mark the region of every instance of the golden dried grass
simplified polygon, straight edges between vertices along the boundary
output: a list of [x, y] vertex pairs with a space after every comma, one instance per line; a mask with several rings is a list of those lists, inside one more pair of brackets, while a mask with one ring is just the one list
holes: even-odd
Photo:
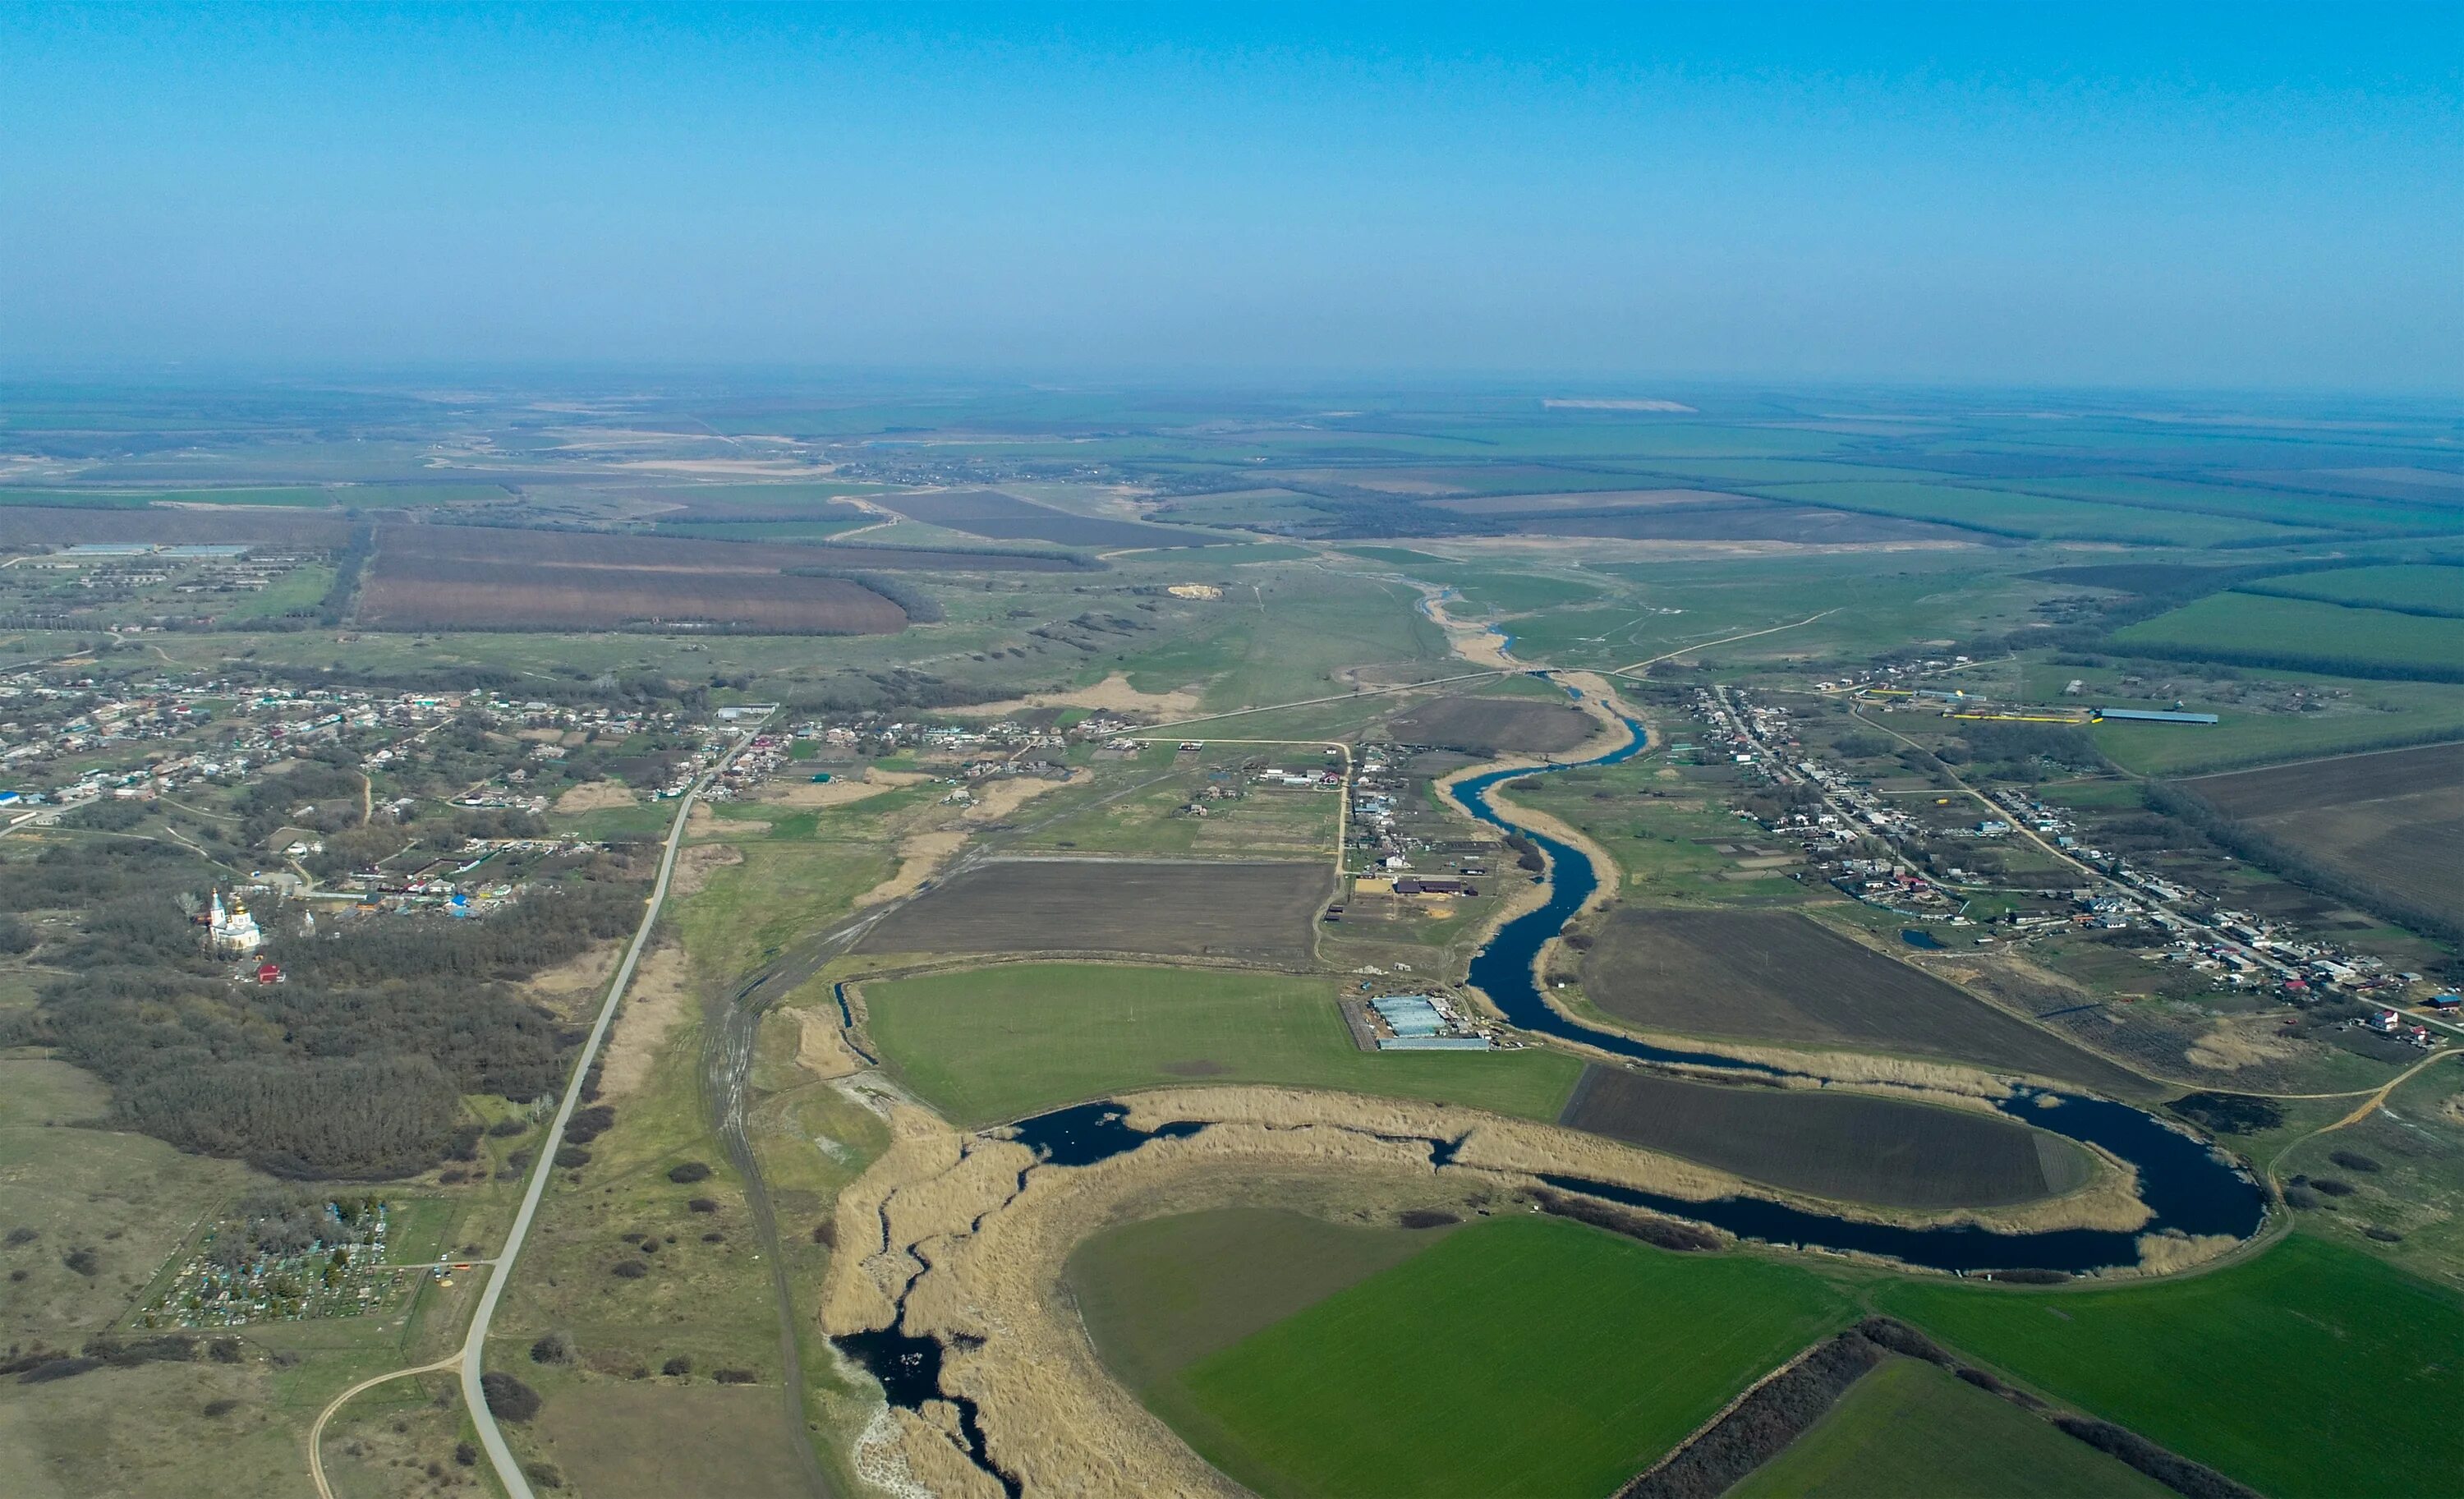
[[576, 785], [561, 795], [552, 805], [552, 810], [561, 814], [579, 814], [604, 809], [636, 805], [637, 799], [632, 789], [621, 782], [604, 780]]
[[664, 945], [645, 955], [632, 979], [623, 1005], [611, 1028], [602, 1065], [602, 1092], [610, 1099], [624, 1098], [645, 1085], [670, 1030], [688, 1014], [692, 999], [688, 957], [679, 945]]

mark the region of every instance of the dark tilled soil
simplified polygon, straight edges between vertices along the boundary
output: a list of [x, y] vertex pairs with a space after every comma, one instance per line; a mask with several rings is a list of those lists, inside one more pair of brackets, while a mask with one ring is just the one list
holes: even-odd
[[2431, 908], [2464, 916], [2464, 865], [2454, 854], [2464, 844], [2464, 743], [2449, 743], [2198, 778], [2186, 783], [2219, 809], [2362, 879], [2386, 886]]
[[886, 916], [860, 939], [855, 950], [869, 953], [1089, 952], [1221, 958], [1298, 967], [1311, 960], [1316, 915], [1331, 893], [1331, 871], [1322, 863], [1091, 860], [1016, 860], [994, 863], [964, 872]]
[[1779, 1188], [1837, 1200], [1918, 1209], [2009, 1206], [2067, 1191], [2086, 1180], [2086, 1157], [2057, 1138], [1991, 1115], [1841, 1091], [1720, 1086], [1595, 1065], [1586, 1070], [1559, 1121], [1566, 1126], [1690, 1159]]
[[870, 546], [713, 540], [647, 535], [450, 525], [385, 526], [379, 537], [379, 556], [561, 567], [590, 566], [664, 571], [747, 574], [777, 573], [789, 568], [840, 567], [852, 570], [1069, 571], [1081, 565], [1066, 556]]
[[598, 629], [646, 623], [695, 622], [782, 633], [848, 634], [893, 633], [906, 627], [907, 615], [895, 603], [847, 579], [778, 574], [663, 571], [638, 568], [515, 564], [399, 556], [381, 552], [364, 586], [357, 617], [368, 628], [401, 629]]
[[2146, 1080], [1909, 965], [1881, 956], [1793, 912], [1617, 910], [1604, 922], [1584, 963], [1582, 981], [1586, 997], [1605, 1014], [1648, 1029], [1693, 1035], [1841, 1046], [1962, 1063], [2066, 1080], [2130, 1096], [2146, 1091]]
[[1481, 755], [1519, 752], [1551, 754], [1572, 749], [1598, 731], [1598, 722], [1573, 705], [1529, 699], [1507, 699], [1463, 696], [1436, 699], [1388, 721], [1386, 728], [1397, 742], [1432, 745]]
[[0, 546], [65, 545], [81, 543], [251, 544], [341, 547], [348, 540], [351, 525], [343, 517], [287, 507], [231, 507], [228, 510], [151, 508], [120, 509], [0, 505]]

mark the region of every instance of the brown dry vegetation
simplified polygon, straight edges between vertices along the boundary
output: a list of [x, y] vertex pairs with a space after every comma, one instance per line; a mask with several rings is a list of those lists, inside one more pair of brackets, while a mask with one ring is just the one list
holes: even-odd
[[610, 1102], [638, 1091], [648, 1080], [669, 1031], [690, 1013], [693, 999], [687, 956], [681, 946], [664, 945], [646, 955], [637, 968], [619, 1014], [611, 1028], [602, 1065], [602, 1091]]
[[552, 808], [557, 813], [569, 815], [637, 805], [638, 798], [629, 786], [619, 781], [597, 781], [574, 786], [558, 797]]
[[[993, 1459], [1032, 1491], [1229, 1493], [1231, 1488], [1107, 1375], [1060, 1286], [1069, 1252], [1088, 1236], [1115, 1223], [1232, 1201], [1276, 1201], [1298, 1181], [1319, 1197], [1344, 1182], [1355, 1193], [1519, 1192], [1540, 1172], [1569, 1172], [1696, 1201], [1752, 1190], [1732, 1177], [1549, 1126], [1442, 1106], [1267, 1088], [1177, 1088], [1129, 1097], [1130, 1123], [1145, 1130], [1175, 1119], [1211, 1122], [1195, 1136], [1161, 1138], [1086, 1167], [1037, 1166], [1023, 1146], [985, 1136], [962, 1136], [923, 1109], [889, 1103], [893, 1144], [838, 1201], [835, 1224], [840, 1248], [823, 1291], [822, 1324], [832, 1334], [887, 1327], [904, 1312], [903, 1329], [944, 1341], [943, 1389], [978, 1401]], [[913, 1478], [949, 1469], [958, 1446], [933, 1422], [875, 1417], [857, 1457], [860, 1468]], [[2059, 1215], [2130, 1228], [2142, 1223], [2090, 1191]], [[1426, 1138], [1461, 1139], [1454, 1165], [1435, 1167]]]

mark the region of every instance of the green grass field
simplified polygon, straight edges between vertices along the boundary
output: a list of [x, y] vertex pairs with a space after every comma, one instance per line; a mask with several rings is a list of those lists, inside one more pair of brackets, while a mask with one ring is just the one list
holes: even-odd
[[1371, 1054], [1357, 1050], [1337, 1010], [1331, 980], [1222, 970], [1078, 963], [1002, 964], [867, 983], [863, 989], [870, 1034], [903, 1082], [958, 1124], [977, 1127], [1113, 1092], [1177, 1083], [1270, 1083], [1445, 1101], [1526, 1117], [1554, 1118], [1581, 1068], [1574, 1059], [1551, 1052]]
[[2455, 1493], [2464, 1458], [2464, 1297], [2352, 1249], [2298, 1234], [2252, 1260], [2210, 1273], [2148, 1286], [2054, 1294], [1985, 1291], [1932, 1280], [1889, 1283], [1877, 1290], [1876, 1305], [2022, 1380], [2279, 1498]]
[[2170, 510], [2159, 510], [1958, 485], [1890, 482], [1834, 482], [1756, 486], [1749, 492], [1787, 500], [1921, 520], [1933, 520], [2034, 538], [2116, 540], [2156, 545], [2203, 546], [2233, 540], [2315, 539], [2319, 533], [2260, 520]]
[[2263, 580], [2246, 585], [2244, 591], [2399, 610], [2414, 610], [2451, 616], [2464, 616], [2464, 565], [2403, 564], [2361, 567]]
[[1894, 1357], [1861, 1378], [1810, 1432], [1728, 1491], [1727, 1499], [2165, 1499], [2172, 1490], [2063, 1433], [2046, 1422], [1920, 1360]]
[[1751, 1380], [1847, 1318], [1847, 1301], [1808, 1270], [1749, 1256], [1676, 1256], [1563, 1220], [1514, 1217], [1468, 1226], [1417, 1256], [1191, 1366], [1182, 1377], [1196, 1418], [1181, 1432], [1199, 1451], [1245, 1485], [1266, 1495], [1605, 1495], [1682, 1439]]
[[1110, 1369], [1133, 1390], [1162, 1404], [1177, 1400], [1178, 1371], [1442, 1241], [1436, 1231], [1333, 1223], [1295, 1211], [1243, 1206], [1149, 1219], [1111, 1228], [1083, 1243], [1070, 1256], [1067, 1277], [1091, 1338]]
[[2228, 592], [2212, 595], [2114, 633], [2118, 647], [2150, 646], [2199, 652], [2226, 662], [2261, 660], [2289, 667], [2310, 662], [2331, 672], [2340, 663], [2365, 663], [2399, 675], [2415, 671], [2432, 678], [2456, 672], [2464, 661], [2464, 619], [2434, 618], [2313, 601]]

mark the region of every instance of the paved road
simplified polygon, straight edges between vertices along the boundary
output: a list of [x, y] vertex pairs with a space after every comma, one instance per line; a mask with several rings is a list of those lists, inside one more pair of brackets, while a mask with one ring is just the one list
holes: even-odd
[[490, 1322], [512, 1274], [554, 1163], [567, 1122], [578, 1105], [583, 1082], [653, 930], [669, 890], [690, 812], [708, 784], [750, 741], [757, 725], [747, 725], [736, 744], [680, 800], [643, 919], [613, 980], [599, 1015], [574, 1065], [571, 1078], [539, 1151], [528, 1187], [475, 1312], [459, 1359], [464, 1400], [483, 1445], [509, 1499], [536, 1499], [528, 1482], [486, 1403], [481, 1384], [486, 1340]]

